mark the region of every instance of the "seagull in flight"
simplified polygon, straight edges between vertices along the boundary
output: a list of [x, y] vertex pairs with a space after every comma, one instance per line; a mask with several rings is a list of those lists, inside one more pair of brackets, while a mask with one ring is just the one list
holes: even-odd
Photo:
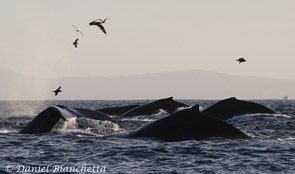
[[73, 43], [73, 44], [77, 49], [78, 41], [80, 39], [77, 38]]
[[56, 93], [55, 94], [55, 96], [57, 96], [59, 92], [62, 92], [61, 87], [60, 85], [59, 88], [52, 92]]
[[[107, 34], [104, 27], [102, 25], [103, 22], [97, 22], [97, 20], [93, 21], [89, 23], [90, 26], [95, 25], [99, 27], [102, 31], [103, 33]], [[98, 20], [100, 20], [99, 18]], [[106, 19], [105, 18], [105, 20], [106, 20]]]
[[242, 57], [236, 60], [237, 61], [239, 62], [239, 64], [247, 61]]
[[73, 25], [72, 25], [76, 30], [78, 32], [84, 36], [84, 35], [81, 31], [76, 28], [78, 27], [76, 27]]

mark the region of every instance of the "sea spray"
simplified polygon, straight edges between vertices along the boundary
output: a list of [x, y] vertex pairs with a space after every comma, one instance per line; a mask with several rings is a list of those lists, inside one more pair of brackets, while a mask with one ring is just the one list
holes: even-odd
[[89, 119], [85, 119], [85, 124], [86, 124], [88, 128], [93, 128], [90, 130], [97, 132], [95, 133], [106, 134], [112, 133], [118, 131], [119, 131], [120, 128], [119, 128], [118, 124], [116, 124], [110, 121], [95, 120]]
[[102, 134], [104, 135], [116, 132], [120, 130], [119, 125], [109, 121], [96, 120], [85, 118], [80, 118], [74, 117], [75, 118], [70, 118], [66, 121], [64, 121], [62, 125], [58, 130], [58, 131], [62, 133], [76, 132], [80, 132], [91, 134], [93, 133], [98, 134]]
[[63, 133], [71, 132], [75, 132], [77, 131], [79, 126], [78, 126], [77, 122], [77, 118], [75, 117], [71, 118], [67, 119], [69, 120], [64, 121], [62, 126], [60, 130], [59, 131]]

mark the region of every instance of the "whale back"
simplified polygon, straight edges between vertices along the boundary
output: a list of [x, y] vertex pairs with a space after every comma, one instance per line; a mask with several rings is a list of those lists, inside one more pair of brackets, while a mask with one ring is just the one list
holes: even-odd
[[126, 106], [121, 106], [115, 107], [101, 108], [96, 110], [99, 111], [108, 115], [117, 116], [122, 114], [130, 110], [139, 106], [140, 105], [130, 105]]
[[139, 115], [151, 115], [159, 112], [161, 109], [169, 113], [171, 113], [178, 109], [176, 108], [185, 107], [190, 107], [187, 105], [173, 100], [173, 97], [168, 97], [170, 98], [166, 98], [155, 101], [144, 105], [139, 106], [128, 111], [122, 114], [121, 117], [127, 117]]
[[199, 107], [198, 105], [189, 109], [185, 109], [174, 113], [168, 116], [150, 123], [128, 134], [130, 138], [147, 137], [153, 137], [165, 141], [173, 141], [196, 140], [201, 140], [214, 137], [221, 137], [231, 139], [250, 138], [239, 130], [228, 124], [220, 120], [210, 117], [206, 116], [199, 112]]
[[101, 112], [87, 109], [81, 108], [70, 108], [68, 109], [75, 113], [76, 113], [78, 117], [90, 118], [90, 119], [106, 121], [110, 121], [114, 123], [116, 123], [116, 121], [112, 119], [112, 118], [105, 114]]
[[202, 114], [224, 120], [231, 118], [231, 117], [246, 114], [265, 113], [273, 114], [274, 112], [270, 109], [262, 105], [252, 102], [239, 100], [233, 97], [218, 102], [210, 107], [201, 112], [204, 113]]

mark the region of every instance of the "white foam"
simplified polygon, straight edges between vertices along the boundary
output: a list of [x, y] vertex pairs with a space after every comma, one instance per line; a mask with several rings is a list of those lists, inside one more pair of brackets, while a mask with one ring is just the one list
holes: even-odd
[[280, 117], [291, 118], [293, 117], [288, 115], [282, 114], [268, 114], [271, 115]]
[[156, 120], [154, 119], [142, 118], [138, 118], [135, 117], [131, 118], [125, 118], [121, 120], [126, 121], [139, 121], [150, 122]]
[[[191, 108], [191, 106], [187, 106], [189, 107], [181, 107], [177, 108], [175, 112], [180, 111], [182, 110]], [[200, 106], [200, 108], [201, 108], [201, 107]]]
[[283, 114], [273, 114], [261, 113], [257, 113], [255, 114], [246, 114], [232, 117], [232, 118], [227, 119], [227, 121], [239, 120], [240, 119], [249, 118], [259, 116], [273, 116], [280, 117], [291, 118], [293, 117]]
[[63, 133], [74, 132], [79, 132], [78, 128], [77, 119], [78, 118], [74, 117], [72, 118], [68, 118], [65, 122], [64, 120], [63, 125], [62, 127], [59, 131]]
[[278, 138], [277, 140], [281, 141], [288, 140], [295, 140], [295, 137], [289, 137], [287, 138]]
[[161, 109], [158, 111], [158, 113], [152, 115], [166, 115], [167, 113], [165, 110]]
[[5, 129], [1, 129], [0, 132], [0, 133], [4, 134], [8, 133], [13, 132], [13, 131]]
[[87, 131], [84, 133], [86, 133], [94, 129], [98, 132], [102, 134], [106, 134], [110, 132], [119, 131], [120, 129], [119, 125], [110, 121], [95, 120], [91, 119], [86, 119], [86, 121], [88, 128], [84, 131]]
[[232, 121], [246, 118], [249, 118], [261, 115], [262, 114], [247, 114], [243, 115], [235, 116], [233, 117], [226, 120], [228, 121]]
[[86, 118], [82, 118], [84, 119], [84, 123], [87, 128], [83, 129], [80, 129], [78, 124], [77, 121], [77, 117], [72, 117], [74, 118], [69, 118], [68, 120], [64, 121], [62, 126], [58, 131], [62, 133], [81, 133], [92, 134], [97, 136], [97, 132], [99, 134], [108, 134], [112, 132], [115, 132], [120, 130], [120, 128], [117, 124], [110, 121], [95, 120]]

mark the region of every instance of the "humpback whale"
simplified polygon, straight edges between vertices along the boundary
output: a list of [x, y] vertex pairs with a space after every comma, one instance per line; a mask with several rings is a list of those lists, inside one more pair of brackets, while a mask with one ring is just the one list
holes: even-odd
[[161, 109], [169, 113], [170, 113], [174, 112], [177, 108], [182, 107], [190, 107], [187, 105], [173, 100], [173, 97], [168, 97], [170, 98], [166, 98], [155, 101], [144, 105], [139, 106], [128, 111], [122, 114], [121, 117], [127, 117], [139, 115], [151, 115], [159, 112], [160, 108]]
[[129, 105], [125, 106], [121, 106], [115, 107], [101, 108], [96, 110], [99, 111], [108, 115], [117, 116], [122, 114], [130, 110], [139, 106], [140, 105]]
[[91, 110], [79, 108], [69, 108], [62, 106], [58, 105], [56, 106], [52, 106], [44, 110], [40, 113], [31, 121], [30, 121], [28, 125], [22, 129], [19, 133], [34, 134], [41, 133], [50, 132], [51, 130], [54, 126], [60, 119], [67, 120], [70, 118], [77, 117], [83, 117], [97, 120], [110, 121], [116, 123], [113, 119], [103, 113], [102, 113], [98, 111]]
[[148, 124], [128, 134], [128, 138], [149, 137], [153, 137], [164, 141], [175, 142], [173, 141], [196, 140], [201, 140], [210, 138], [215, 137], [221, 137], [229, 139], [246, 139], [250, 138], [239, 130], [221, 120], [211, 117], [206, 116], [199, 111], [199, 105], [195, 105], [194, 107], [176, 112], [168, 116], [155, 121]]
[[234, 97], [233, 97], [220, 101], [208, 108], [203, 111], [202, 110], [202, 114], [224, 120], [231, 118], [231, 117], [246, 114], [265, 113], [273, 114], [275, 112], [270, 109], [262, 105], [252, 102], [239, 100]]

